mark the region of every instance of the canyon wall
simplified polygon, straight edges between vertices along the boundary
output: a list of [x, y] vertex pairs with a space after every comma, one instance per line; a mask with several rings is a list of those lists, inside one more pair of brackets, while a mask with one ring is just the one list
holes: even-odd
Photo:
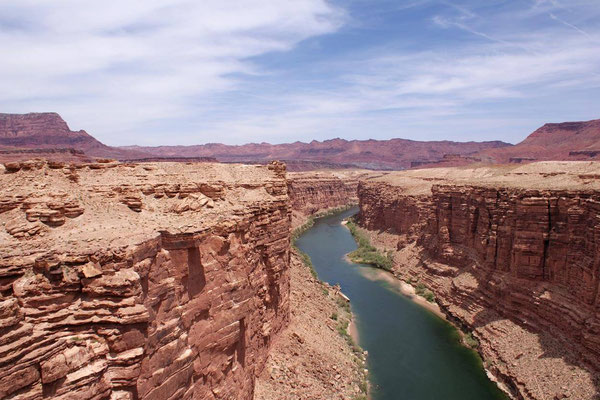
[[304, 216], [313, 214], [317, 212], [358, 202], [357, 191], [359, 180], [364, 179], [370, 176], [379, 176], [382, 174], [361, 170], [338, 170], [340, 171], [317, 172], [296, 172], [288, 173], [288, 190], [291, 208], [293, 212]]
[[273, 338], [289, 320], [289, 243], [290, 217], [284, 166], [276, 163], [267, 166], [228, 166], [206, 163], [201, 170], [192, 166], [170, 163], [131, 165], [108, 163], [83, 166], [38, 162], [22, 168], [14, 164], [0, 176], [3, 192], [0, 199], [0, 358], [0, 399], [109, 399], [113, 400], [154, 399], [253, 399], [255, 377], [261, 373]]
[[399, 263], [394, 272], [403, 279], [423, 283], [436, 293], [438, 302], [449, 314], [473, 330], [482, 343], [481, 352], [496, 363], [491, 369], [506, 380], [521, 398], [561, 398], [568, 395], [583, 399], [591, 399], [598, 394], [598, 382], [594, 380], [600, 368], [600, 195], [597, 182], [590, 178], [598, 167], [594, 165], [592, 174], [564, 171], [557, 165], [555, 173], [535, 173], [533, 166], [524, 172], [517, 169], [502, 174], [497, 171], [476, 179], [444, 179], [435, 170], [422, 176], [398, 176], [394, 179], [361, 182], [358, 188], [360, 207], [359, 222], [366, 229], [380, 232], [380, 243], [395, 246]]

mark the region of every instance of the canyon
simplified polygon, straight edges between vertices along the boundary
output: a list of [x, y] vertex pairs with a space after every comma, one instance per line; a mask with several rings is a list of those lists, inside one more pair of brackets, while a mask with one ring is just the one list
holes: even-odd
[[[596, 121], [545, 125], [519, 145], [479, 150], [478, 143], [462, 154], [409, 155], [393, 159], [384, 154], [378, 167], [438, 167], [390, 172], [345, 167], [350, 159], [370, 168], [375, 165], [356, 156], [326, 164], [344, 169], [323, 169], [319, 156], [295, 162], [298, 169], [320, 169], [316, 171], [290, 172], [281, 161], [247, 165], [219, 163], [205, 154], [151, 154], [142, 149], [106, 148], [84, 131], [72, 132], [57, 114], [31, 114], [19, 117], [0, 115], [0, 184], [0, 338], [0, 398], [15, 399], [279, 399], [283, 391], [289, 398], [348, 399], [360, 395], [364, 369], [352, 346], [341, 337], [331, 314], [352, 318], [340, 304], [343, 294], [312, 276], [298, 251], [291, 246], [292, 231], [320, 212], [359, 203], [358, 224], [375, 246], [393, 255], [393, 274], [401, 280], [430, 289], [445, 316], [474, 337], [486, 368], [519, 399], [596, 399], [600, 394], [600, 267], [598, 244], [600, 233], [600, 164], [593, 162], [532, 162], [538, 159], [596, 159], [595, 139], [600, 129]], [[311, 143], [325, 159], [327, 146], [342, 149], [352, 142]]]
[[600, 120], [546, 124], [515, 145], [499, 141], [474, 142], [432, 141], [418, 141], [395, 138], [387, 140], [346, 140], [338, 138], [324, 141], [298, 142], [282, 144], [256, 143], [241, 145], [228, 145], [216, 143], [184, 146], [107, 146], [84, 131], [71, 131], [65, 121], [57, 113], [30, 113], [26, 114], [0, 114], [0, 162], [26, 160], [34, 157], [73, 162], [88, 162], [98, 159], [108, 158], [129, 162], [212, 162], [261, 164], [276, 159], [286, 162], [289, 171], [307, 171], [329, 169], [403, 170], [412, 168], [451, 167], [478, 164], [526, 163], [547, 160], [600, 160]]
[[357, 393], [361, 375], [352, 347], [337, 333], [331, 313], [352, 318], [340, 307], [338, 291], [317, 281], [295, 252], [290, 251], [291, 212], [288, 191], [300, 196], [294, 204], [306, 204], [293, 217], [295, 228], [314, 211], [347, 204], [349, 195], [355, 198], [358, 179], [346, 184], [338, 175], [286, 178], [285, 165], [275, 162], [266, 166], [205, 163], [200, 171], [193, 164], [173, 163], [124, 164], [110, 160], [87, 164], [34, 160], [8, 163], [0, 169], [3, 192], [0, 201], [0, 293], [0, 399], [254, 399], [278, 399], [282, 389], [301, 397], [310, 392], [313, 399], [349, 398]]
[[521, 399], [595, 399], [599, 395], [600, 347], [600, 300], [598, 296], [600, 281], [598, 251], [600, 166], [595, 163], [549, 162], [510, 167], [448, 168], [400, 172], [360, 182], [358, 189], [360, 209], [358, 221], [376, 246], [394, 254], [394, 275], [414, 285], [421, 284], [435, 293], [436, 301], [449, 318], [472, 333], [479, 342], [478, 348], [489, 370], [510, 388], [514, 396]]
[[381, 173], [367, 170], [340, 170], [334, 171], [292, 172], [288, 172], [288, 191], [292, 216], [292, 224], [297, 227], [310, 216], [327, 210], [358, 203], [357, 190], [360, 181], [372, 177], [381, 176]]
[[0, 250], [0, 330], [0, 398], [23, 399], [253, 399], [255, 377], [263, 368], [272, 339], [289, 320], [289, 259], [290, 220], [284, 165], [276, 163], [265, 166], [226, 166], [208, 163], [202, 170], [183, 164], [124, 165], [117, 163], [101, 163], [91, 166], [40, 162], [8, 168], [0, 176], [2, 184]]

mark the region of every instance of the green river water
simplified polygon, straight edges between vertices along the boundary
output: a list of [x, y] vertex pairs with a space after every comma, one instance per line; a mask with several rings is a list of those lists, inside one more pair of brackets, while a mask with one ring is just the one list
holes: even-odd
[[371, 267], [347, 262], [343, 256], [357, 248], [349, 231], [341, 224], [342, 220], [356, 213], [358, 209], [354, 208], [344, 212], [316, 220], [315, 225], [304, 233], [296, 243], [299, 248], [310, 256], [320, 279], [331, 284], [340, 284], [342, 290], [350, 299], [359, 335], [359, 342], [362, 348], [368, 351], [368, 363], [372, 400], [483, 400], [508, 399], [487, 377], [478, 355], [473, 351], [461, 345], [459, 333], [451, 324], [410, 300]]

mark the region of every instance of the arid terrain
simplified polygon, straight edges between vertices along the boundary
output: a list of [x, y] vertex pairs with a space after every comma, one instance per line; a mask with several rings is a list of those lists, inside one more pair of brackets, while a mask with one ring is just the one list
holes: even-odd
[[123, 165], [106, 163], [73, 166], [56, 163], [37, 162], [14, 165], [0, 175], [2, 183], [0, 248], [1, 309], [0, 398], [113, 399], [252, 399], [255, 375], [263, 369], [272, 338], [286, 325], [289, 318], [289, 253], [290, 223], [284, 165], [254, 166], [207, 164], [201, 170], [184, 164]]
[[[71, 131], [65, 121], [57, 113], [32, 113], [28, 114], [0, 114], [0, 161], [13, 161], [41, 157], [62, 161], [89, 161], [94, 158], [110, 158], [126, 161], [205, 161], [264, 163], [274, 159], [285, 160], [292, 170], [300, 171], [304, 170], [345, 168], [400, 169], [410, 168], [412, 163], [420, 164], [440, 160], [447, 154], [467, 155], [476, 153], [482, 150], [499, 148], [511, 145], [499, 141], [489, 142], [473, 142], [461, 143], [448, 141], [432, 142], [423, 142], [400, 139], [381, 141], [372, 140], [362, 141], [349, 141], [338, 139], [321, 142], [281, 144], [273, 145], [265, 143], [234, 146], [219, 144], [211, 144], [192, 146], [170, 146], [148, 147], [133, 146], [123, 147], [113, 147], [105, 145], [84, 131]], [[73, 153], [80, 159], [73, 159]]]
[[522, 399], [570, 398], [593, 399], [598, 393], [598, 283], [596, 247], [600, 166], [593, 162], [546, 162], [523, 165], [427, 169], [401, 172], [345, 171], [286, 173], [284, 164], [244, 165], [165, 163], [122, 164], [117, 162], [70, 164], [42, 160], [7, 163], [0, 177], [3, 186], [2, 209], [2, 321], [4, 350], [0, 366], [3, 397], [34, 398], [41, 395], [59, 398], [70, 393], [83, 398], [151, 399], [156, 398], [277, 399], [283, 391], [291, 399], [351, 398], [360, 393], [361, 365], [354, 350], [337, 332], [331, 313], [343, 314], [336, 291], [315, 280], [289, 246], [291, 229], [302, 224], [309, 214], [360, 201], [359, 221], [376, 245], [394, 252], [394, 274], [404, 280], [423, 283], [435, 293], [437, 303], [450, 318], [474, 333], [488, 369]]
[[[27, 114], [0, 114], [0, 161], [25, 160], [38, 157], [63, 161], [90, 161], [91, 157], [104, 158], [128, 159], [149, 157], [150, 155], [138, 152], [123, 150], [105, 145], [83, 130], [77, 131], [71, 131], [65, 121], [56, 113], [31, 113]], [[77, 153], [79, 160], [73, 158], [72, 153]]]
[[123, 149], [150, 153], [166, 157], [185, 155], [190, 156], [211, 156], [225, 162], [248, 162], [265, 161], [276, 159], [287, 161], [294, 160], [334, 163], [350, 165], [356, 168], [381, 169], [390, 169], [394, 170], [410, 168], [413, 164], [436, 161], [441, 159], [447, 154], [469, 155], [474, 154], [486, 149], [502, 148], [511, 145], [500, 141], [482, 142], [418, 141], [401, 139], [381, 140], [357, 140], [349, 141], [338, 138], [321, 142], [315, 141], [308, 143], [300, 142], [274, 145], [266, 143], [231, 146], [220, 144], [210, 144], [194, 146], [127, 147]]
[[519, 399], [595, 399], [599, 395], [600, 327], [599, 269], [598, 252], [600, 164], [593, 162], [542, 162], [520, 166], [432, 169], [400, 172], [361, 182], [358, 191], [360, 206], [359, 222], [379, 247], [394, 252], [394, 274], [405, 281], [423, 284], [435, 294], [437, 302], [450, 317], [475, 334], [487, 368], [510, 387]]
[[600, 119], [582, 122], [548, 123], [536, 130], [524, 140], [511, 148], [482, 150], [479, 157], [486, 161], [489, 157], [496, 163], [517, 163], [550, 160], [600, 160]]
[[[558, 161], [506, 160], [504, 153], [521, 145], [488, 151], [499, 157], [490, 164], [474, 161], [474, 156], [446, 156], [439, 162], [422, 164], [428, 168], [394, 172], [350, 169], [289, 172], [281, 161], [252, 165], [211, 163], [209, 158], [165, 158], [125, 149], [115, 156], [144, 156], [149, 162], [122, 162], [90, 156], [94, 148], [109, 151], [84, 132], [71, 132], [58, 115], [34, 114], [22, 118], [4, 118], [0, 206], [0, 346], [0, 398], [23, 399], [51, 398], [138, 399], [352, 399], [361, 397], [365, 381], [363, 355], [341, 334], [332, 314], [351, 320], [343, 295], [314, 278], [291, 245], [292, 232], [313, 214], [341, 206], [360, 203], [359, 224], [375, 245], [394, 254], [394, 275], [407, 282], [423, 284], [434, 293], [437, 304], [450, 320], [475, 336], [486, 368], [519, 399], [596, 399], [600, 393], [600, 315], [598, 241], [600, 234], [600, 163], [589, 161]], [[551, 158], [596, 157], [573, 149], [580, 145], [591, 151], [597, 126], [594, 122], [545, 126], [525, 141]], [[439, 167], [467, 160], [471, 164], [460, 167]], [[542, 152], [557, 140], [557, 153]], [[315, 167], [323, 164], [301, 161], [296, 165]]]
[[547, 160], [600, 160], [600, 120], [546, 124], [515, 145], [498, 141], [482, 142], [416, 141], [403, 139], [350, 141], [341, 139], [283, 144], [258, 143], [234, 146], [215, 143], [203, 145], [146, 147], [140, 146], [111, 147], [102, 143], [84, 131], [71, 131], [64, 120], [56, 113], [32, 113], [28, 114], [0, 114], [0, 162], [15, 161], [41, 157], [54, 160], [76, 162], [88, 162], [96, 158], [111, 158], [123, 161], [154, 162], [170, 161], [183, 162], [229, 162], [264, 163], [275, 159], [285, 161], [290, 171], [304, 171], [328, 169], [352, 169], [399, 170], [423, 167], [450, 167], [474, 164], [488, 164], [525, 163]]
[[[28, 399], [42, 398], [147, 399], [253, 399], [256, 379], [260, 375], [256, 399], [280, 399], [284, 389], [291, 399], [304, 398], [318, 399], [351, 398], [361, 391], [358, 385], [364, 381], [362, 359], [340, 334], [330, 316], [335, 313], [348, 320], [352, 317], [339, 305], [341, 297], [315, 279], [294, 252], [290, 257], [290, 212], [284, 166], [276, 163], [268, 166], [204, 164], [202, 169], [179, 163], [122, 164], [115, 162], [72, 164], [41, 160], [9, 163], [0, 171], [3, 189], [0, 212], [2, 256], [0, 260], [2, 351], [0, 362], [1, 398]], [[348, 200], [343, 182], [334, 175], [311, 179], [311, 189], [328, 194], [308, 200], [312, 211], [346, 204]], [[294, 219], [294, 227], [306, 220], [308, 213], [303, 208]], [[357, 181], [351, 182], [354, 201]]]
[[0, 310], [0, 400], [600, 400], [600, 112], [600, 0], [535, 0], [517, 1], [435, 0], [260, 0], [44, 1], [0, 0]]

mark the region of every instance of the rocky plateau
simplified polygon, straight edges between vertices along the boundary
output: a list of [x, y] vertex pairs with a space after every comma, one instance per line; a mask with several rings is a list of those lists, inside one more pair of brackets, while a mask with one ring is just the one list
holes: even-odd
[[359, 221], [379, 247], [394, 251], [394, 275], [409, 282], [423, 284], [435, 293], [437, 302], [450, 318], [474, 333], [487, 368], [511, 389], [515, 397], [522, 399], [597, 399], [600, 394], [600, 257], [600, 165], [592, 162], [543, 162], [513, 167], [448, 168], [400, 172], [360, 182], [358, 189], [360, 206]]
[[275, 163], [268, 166], [229, 166], [205, 163], [201, 169], [183, 164], [131, 164], [107, 163], [76, 165], [42, 161], [10, 164], [1, 172], [0, 228], [0, 399], [253, 399], [256, 376], [261, 373], [274, 338], [289, 321], [290, 216], [284, 165]]

